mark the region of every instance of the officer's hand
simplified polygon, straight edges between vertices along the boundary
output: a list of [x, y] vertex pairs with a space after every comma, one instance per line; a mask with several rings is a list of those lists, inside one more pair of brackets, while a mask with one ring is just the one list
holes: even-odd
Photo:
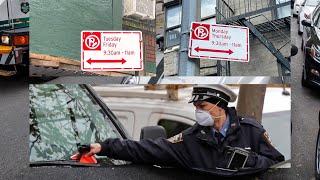
[[100, 152], [101, 150], [101, 145], [98, 143], [93, 143], [95, 144], [90, 144], [90, 152], [89, 152], [84, 156], [92, 156]]

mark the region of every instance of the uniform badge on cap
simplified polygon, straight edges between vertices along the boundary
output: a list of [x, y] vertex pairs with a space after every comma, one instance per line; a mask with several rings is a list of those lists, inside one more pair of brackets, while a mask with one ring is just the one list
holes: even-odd
[[178, 134], [168, 139], [167, 140], [172, 143], [174, 143], [172, 144], [178, 143], [183, 141], [183, 137], [181, 132], [180, 134]]

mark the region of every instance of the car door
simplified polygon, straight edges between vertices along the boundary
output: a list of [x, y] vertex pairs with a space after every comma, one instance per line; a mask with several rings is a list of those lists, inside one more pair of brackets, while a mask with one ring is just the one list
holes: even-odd
[[317, 6], [314, 12], [313, 13], [311, 20], [311, 23], [312, 27], [308, 27], [304, 26], [304, 30], [305, 34], [304, 32], [303, 36], [301, 49], [303, 49], [303, 51], [306, 46], [307, 41], [308, 41], [310, 37], [311, 39], [312, 33], [316, 33], [313, 30], [318, 23], [320, 12], [320, 6]]

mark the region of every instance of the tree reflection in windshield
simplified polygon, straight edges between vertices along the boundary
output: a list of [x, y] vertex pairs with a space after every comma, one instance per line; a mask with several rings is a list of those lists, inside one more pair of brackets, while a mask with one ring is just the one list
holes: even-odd
[[93, 142], [100, 142], [108, 138], [121, 138], [118, 132], [101, 108], [91, 97], [88, 91], [83, 86], [77, 85], [61, 85], [49, 84], [47, 85], [30, 85], [30, 135], [29, 133], [30, 162], [43, 161], [69, 160], [70, 156], [77, 151], [77, 145], [82, 144], [89, 144]]

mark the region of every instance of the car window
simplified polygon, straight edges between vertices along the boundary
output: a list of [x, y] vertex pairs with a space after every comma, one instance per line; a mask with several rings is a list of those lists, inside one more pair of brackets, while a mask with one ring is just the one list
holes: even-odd
[[164, 127], [166, 131], [167, 137], [172, 137], [180, 133], [184, 130], [192, 126], [189, 125], [184, 123], [183, 123], [171, 120], [165, 119], [161, 119], [160, 121], [159, 119], [158, 125]]
[[316, 12], [314, 14], [314, 20], [313, 18], [314, 25], [315, 27], [320, 28], [320, 19], [319, 21], [320, 17], [319, 15], [320, 13], [320, 8], [317, 8]]
[[30, 101], [30, 117], [29, 121], [30, 125], [29, 143], [30, 153], [30, 162], [43, 161], [69, 160], [70, 156], [74, 154], [77, 150], [77, 145], [84, 144], [89, 144], [93, 142], [100, 142], [108, 138], [121, 138], [121, 136], [111, 121], [102, 109], [92, 97], [89, 92], [84, 86], [78, 85], [60, 85], [53, 84], [49, 85], [30, 85], [29, 89], [30, 93], [29, 99]]
[[315, 24], [318, 19], [319, 15], [319, 5], [314, 11], [312, 16], [312, 20], [314, 24]]
[[314, 7], [318, 5], [319, 4], [319, 0], [306, 0], [305, 5], [306, 6], [313, 6]]

